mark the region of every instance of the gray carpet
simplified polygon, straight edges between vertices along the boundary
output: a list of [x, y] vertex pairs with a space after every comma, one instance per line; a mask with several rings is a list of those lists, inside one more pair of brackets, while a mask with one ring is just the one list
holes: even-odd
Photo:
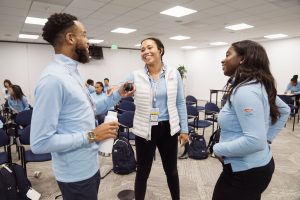
[[[275, 140], [272, 145], [272, 149], [276, 165], [276, 169], [271, 182], [269, 186], [262, 196], [262, 200], [300, 200], [300, 124], [296, 124], [295, 131], [291, 132], [292, 120], [289, 120], [287, 127], [283, 129], [279, 136]], [[190, 159], [184, 160], [178, 160], [178, 167], [180, 178], [181, 199], [186, 200], [207, 200], [211, 199], [213, 189], [217, 179], [221, 171], [221, 164], [215, 159], [211, 157], [207, 159], [198, 161]], [[45, 162], [41, 163], [31, 163], [27, 164], [28, 174], [34, 188], [42, 194], [42, 199], [47, 200], [54, 200], [55, 196], [60, 194], [58, 187], [52, 173], [51, 162]], [[133, 189], [135, 173], [128, 175], [118, 175], [111, 173], [106, 178], [101, 181], [98, 198], [104, 200], [118, 200], [117, 194], [121, 191], [127, 189]], [[167, 185], [158, 151], [156, 158], [153, 164], [151, 173], [148, 182], [148, 186], [146, 195], [146, 199], [151, 200], [166, 200], [171, 199]], [[106, 158], [100, 157], [101, 161], [100, 172], [103, 175], [112, 168], [111, 157]], [[33, 178], [34, 171], [41, 171], [43, 175], [39, 178]], [[208, 141], [211, 130], [207, 129], [205, 132]], [[16, 162], [16, 156], [14, 152], [14, 159]]]

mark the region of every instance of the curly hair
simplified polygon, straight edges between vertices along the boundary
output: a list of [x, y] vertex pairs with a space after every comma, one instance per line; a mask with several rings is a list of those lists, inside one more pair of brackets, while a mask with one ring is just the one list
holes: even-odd
[[45, 40], [51, 44], [53, 46], [55, 46], [58, 38], [59, 34], [64, 32], [66, 30], [74, 25], [74, 21], [78, 18], [74, 16], [66, 13], [55, 13], [48, 18], [48, 20], [43, 28], [43, 33], [42, 35], [44, 40]]
[[238, 55], [242, 56], [244, 58], [244, 62], [238, 67], [236, 72], [233, 78], [234, 82], [230, 88], [229, 93], [229, 97], [228, 99], [230, 104], [230, 97], [234, 89], [246, 84], [251, 84], [250, 81], [254, 80], [256, 81], [252, 83], [261, 83], [265, 87], [268, 97], [270, 108], [270, 116], [273, 125], [276, 122], [280, 114], [275, 102], [276, 100], [277, 92], [274, 78], [270, 70], [269, 64], [269, 60], [267, 54], [265, 50], [259, 43], [249, 40], [246, 40], [233, 43], [232, 46]]

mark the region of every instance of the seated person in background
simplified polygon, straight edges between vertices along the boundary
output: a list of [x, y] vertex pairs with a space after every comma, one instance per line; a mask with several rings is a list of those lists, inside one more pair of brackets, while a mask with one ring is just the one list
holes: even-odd
[[104, 80], [104, 91], [106, 94], [110, 86], [109, 84], [109, 80], [110, 79], [106, 78]]
[[91, 94], [91, 95], [95, 102], [96, 101], [100, 99], [104, 97], [102, 96], [107, 94], [104, 93], [104, 86], [102, 82], [96, 82], [95, 87], [95, 92]]
[[9, 92], [8, 103], [9, 107], [14, 113], [18, 113], [24, 111], [24, 110], [28, 110], [30, 109], [29, 106], [27, 99], [21, 89], [20, 86], [16, 85], [11, 85], [8, 90]]
[[86, 83], [86, 85], [88, 89], [91, 94], [95, 92], [94, 81], [92, 79], [88, 79]]
[[5, 100], [7, 100], [9, 96], [8, 88], [12, 85], [11, 81], [7, 79], [5, 79], [3, 83], [4, 87], [3, 91]]
[[298, 82], [298, 75], [294, 75], [287, 87], [285, 93], [300, 93], [300, 82]]

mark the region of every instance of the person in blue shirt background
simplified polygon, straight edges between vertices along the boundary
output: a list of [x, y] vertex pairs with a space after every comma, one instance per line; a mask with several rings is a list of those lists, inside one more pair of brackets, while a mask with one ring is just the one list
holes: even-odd
[[167, 179], [168, 186], [173, 200], [180, 200], [180, 194], [179, 180], [177, 166], [178, 138], [178, 132], [180, 140], [185, 144], [188, 140], [187, 113], [185, 99], [183, 92], [183, 86], [181, 77], [177, 69], [168, 67], [163, 63], [162, 59], [165, 50], [164, 46], [160, 40], [156, 38], [146, 38], [141, 43], [141, 58], [145, 64], [145, 66], [129, 75], [126, 80], [135, 83], [136, 89], [134, 102], [136, 107], [133, 125], [133, 132], [136, 136], [135, 138], [137, 161], [137, 171], [135, 181], [135, 200], [143, 200], [145, 197], [148, 177], [150, 173], [154, 155], [157, 147], [161, 156], [163, 166]]
[[220, 160], [223, 165], [223, 170], [215, 186], [213, 194], [213, 200], [255, 200], [260, 199], [262, 193], [270, 183], [275, 167], [270, 146], [269, 145], [284, 126], [290, 114], [290, 108], [277, 96], [277, 92], [275, 86], [275, 81], [270, 71], [269, 64], [269, 60], [265, 50], [259, 43], [248, 40], [233, 43], [226, 53], [226, 57], [222, 62], [224, 75], [232, 77], [231, 86], [227, 89], [228, 93], [227, 102], [220, 112], [218, 118], [221, 130], [220, 142], [213, 146], [213, 150], [216, 157]]
[[14, 112], [12, 113], [17, 113], [21, 112], [25, 110], [29, 110], [29, 105], [27, 99], [22, 90], [20, 86], [16, 85], [11, 85], [8, 89], [9, 92], [8, 101], [9, 108]]
[[294, 75], [287, 87], [285, 93], [289, 93], [288, 92], [292, 93], [296, 93], [296, 94], [300, 93], [300, 82], [298, 82], [298, 75]]
[[109, 89], [110, 85], [109, 84], [109, 80], [110, 79], [106, 78], [104, 80], [104, 92], [107, 93]]
[[88, 40], [84, 26], [78, 21], [76, 17], [65, 13], [57, 13], [50, 16], [43, 29], [43, 38], [53, 46], [55, 51], [54, 60], [48, 64], [42, 73], [35, 89], [35, 105], [33, 111], [31, 124], [30, 141], [31, 149], [35, 154], [47, 153], [51, 152], [53, 170], [64, 200], [98, 200], [97, 195], [100, 182], [99, 162], [98, 157], [99, 141], [116, 137], [118, 128], [119, 127], [117, 122], [104, 123], [96, 127], [95, 115], [116, 104], [122, 97], [131, 96], [134, 91], [130, 92], [126, 92], [123, 85], [110, 96], [102, 99], [102, 101], [94, 102], [77, 68], [79, 63], [86, 63], [89, 61]]
[[86, 85], [88, 89], [91, 94], [95, 92], [95, 90], [94, 81], [92, 79], [88, 79], [86, 82]]

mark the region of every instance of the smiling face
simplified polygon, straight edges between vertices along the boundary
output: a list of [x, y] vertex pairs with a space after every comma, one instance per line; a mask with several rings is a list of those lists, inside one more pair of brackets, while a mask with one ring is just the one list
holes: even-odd
[[147, 65], [152, 65], [156, 63], [161, 62], [161, 57], [163, 50], [164, 49], [159, 49], [157, 45], [154, 40], [149, 39], [147, 39], [143, 41], [141, 45], [141, 58], [145, 63]]
[[223, 67], [224, 75], [228, 76], [232, 76], [235, 72], [239, 65], [242, 64], [242, 56], [238, 55], [237, 53], [232, 46], [231, 46], [226, 53], [226, 55], [225, 59], [221, 61]]

